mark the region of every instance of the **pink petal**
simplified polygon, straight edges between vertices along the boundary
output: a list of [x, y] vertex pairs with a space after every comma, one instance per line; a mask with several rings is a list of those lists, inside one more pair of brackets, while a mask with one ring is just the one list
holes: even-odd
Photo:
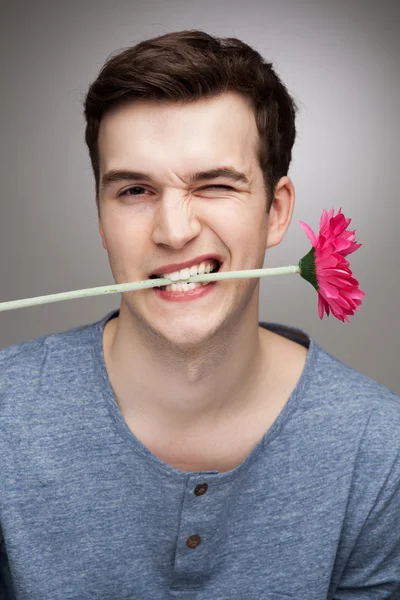
[[327, 229], [329, 223], [330, 217], [327, 212], [326, 209], [324, 209], [320, 220], [320, 231], [323, 232]]
[[318, 281], [320, 294], [321, 293], [329, 303], [332, 298], [336, 298], [335, 299], [339, 296], [339, 293], [336, 287], [325, 281]]
[[355, 300], [361, 300], [364, 296], [365, 298], [365, 293], [361, 290], [359, 289], [355, 289], [357, 290], [353, 290], [352, 294]]
[[321, 294], [318, 294], [318, 311], [320, 319], [322, 319], [324, 314], [324, 309], [325, 311], [327, 316], [329, 316], [330, 312], [329, 305], [326, 301], [322, 296]]
[[320, 257], [318, 263], [320, 268], [326, 270], [324, 269], [328, 269], [333, 268], [337, 266], [338, 262], [337, 258], [333, 255], [331, 255], [327, 257], [322, 259]]
[[338, 303], [333, 300], [330, 300], [329, 303], [330, 308], [333, 314], [339, 319], [343, 321], [344, 317], [345, 317], [346, 313], [343, 309]]
[[324, 281], [339, 288], [344, 288], [347, 290], [353, 289], [354, 285], [346, 279], [340, 278], [339, 277], [323, 275], [322, 277]]
[[314, 248], [317, 244], [317, 238], [310, 226], [305, 223], [301, 221], [299, 221], [300, 224], [311, 242], [311, 243]]
[[341, 235], [347, 239], [351, 239], [352, 238], [354, 239], [356, 231], [355, 230], [351, 231], [350, 230], [342, 233]]
[[355, 304], [350, 297], [347, 297], [341, 294], [339, 294], [339, 296], [337, 300], [338, 305], [342, 307], [343, 309], [347, 309], [347, 311], [351, 310], [355, 310], [354, 309], [356, 305]]
[[335, 254], [335, 248], [333, 244], [331, 243], [327, 243], [324, 248], [317, 248], [316, 255], [316, 261], [322, 260], [326, 258], [330, 258], [331, 256]]
[[344, 239], [343, 237], [340, 237], [335, 239], [335, 244], [336, 252], [344, 254], [343, 253], [343, 251], [347, 250], [352, 244], [353, 243], [349, 240]]
[[343, 214], [338, 214], [335, 218], [331, 220], [330, 227], [331, 230], [333, 235], [337, 237], [338, 236], [342, 234], [346, 229], [351, 219], [346, 219]]
[[335, 267], [337, 268], [329, 268], [329, 272], [330, 274], [334, 274], [340, 277], [344, 277], [351, 276], [351, 272], [347, 269], [339, 267]]
[[338, 260], [338, 268], [341, 268], [348, 269], [350, 263], [346, 260], [342, 254], [335, 253], [335, 256]]
[[318, 294], [318, 310], [319, 318], [322, 319], [324, 314], [324, 300], [320, 294]]
[[342, 255], [345, 256], [354, 252], [363, 245], [354, 243], [346, 250], [342, 251]]

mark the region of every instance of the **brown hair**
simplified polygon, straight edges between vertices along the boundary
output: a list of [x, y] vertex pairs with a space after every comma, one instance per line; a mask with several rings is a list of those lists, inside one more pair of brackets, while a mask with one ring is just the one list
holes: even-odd
[[239, 39], [214, 37], [202, 31], [191, 30], [170, 33], [141, 42], [110, 58], [104, 65], [95, 81], [90, 85], [84, 104], [86, 123], [85, 139], [88, 147], [96, 184], [96, 201], [99, 212], [99, 189], [98, 135], [101, 119], [110, 108], [123, 101], [144, 99], [188, 102], [214, 97], [226, 91], [234, 91], [247, 98], [253, 108], [259, 135], [257, 154], [267, 193], [267, 212], [270, 208], [276, 185], [281, 177], [287, 174], [291, 160], [292, 147], [296, 136], [295, 117], [298, 107], [273, 69], [272, 63], [266, 62], [258, 52]]

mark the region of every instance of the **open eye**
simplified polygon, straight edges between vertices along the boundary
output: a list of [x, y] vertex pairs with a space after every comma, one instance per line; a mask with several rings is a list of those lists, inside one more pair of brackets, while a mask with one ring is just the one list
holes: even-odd
[[131, 186], [131, 187], [123, 191], [118, 195], [121, 196], [138, 196], [145, 195], [142, 193], [130, 193], [134, 190], [140, 190], [149, 191], [147, 190], [141, 186]]

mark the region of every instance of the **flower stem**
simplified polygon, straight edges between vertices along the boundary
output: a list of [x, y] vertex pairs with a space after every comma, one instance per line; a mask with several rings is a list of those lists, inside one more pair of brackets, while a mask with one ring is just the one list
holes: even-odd
[[[138, 290], [168, 285], [175, 282], [166, 278], [158, 278], [134, 282], [78, 290], [25, 299], [11, 301], [0, 303], [0, 312], [20, 308], [36, 305], [61, 301], [83, 297], [94, 296]], [[192, 276], [185, 281], [190, 282], [198, 282], [226, 280], [231, 279], [254, 278], [275, 275], [281, 275], [299, 273], [301, 268], [297, 265], [291, 266], [250, 270], [219, 272]]]

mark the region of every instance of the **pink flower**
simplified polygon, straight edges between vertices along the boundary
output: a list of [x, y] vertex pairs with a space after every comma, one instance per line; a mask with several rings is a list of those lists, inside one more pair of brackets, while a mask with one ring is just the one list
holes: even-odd
[[328, 212], [324, 209], [320, 221], [320, 229], [318, 238], [310, 227], [300, 220], [301, 225], [311, 242], [313, 247], [308, 254], [299, 261], [300, 275], [314, 286], [318, 293], [318, 312], [321, 320], [325, 312], [329, 316], [331, 310], [333, 315], [342, 321], [349, 321], [348, 316], [359, 310], [362, 300], [365, 295], [358, 287], [358, 282], [353, 276], [345, 257], [358, 249], [362, 245], [355, 242], [355, 231], [346, 230], [351, 221], [343, 216], [341, 207], [336, 216], [333, 209]]

